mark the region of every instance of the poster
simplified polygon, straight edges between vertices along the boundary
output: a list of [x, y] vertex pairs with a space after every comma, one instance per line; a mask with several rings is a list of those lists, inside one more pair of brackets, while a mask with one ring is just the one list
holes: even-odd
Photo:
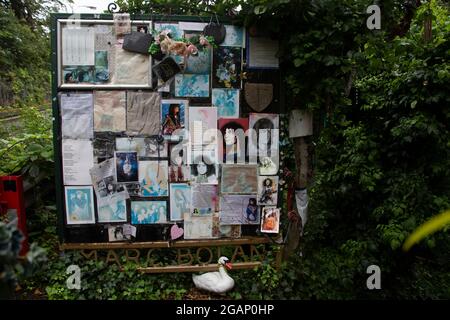
[[70, 27], [66, 27], [62, 29], [62, 64], [65, 66], [92, 66], [95, 64], [94, 57], [95, 29], [90, 27], [80, 27], [76, 28]]
[[208, 158], [206, 156], [202, 151], [199, 152], [204, 155], [202, 156], [196, 157], [191, 165], [190, 164], [191, 170], [191, 181], [201, 184], [218, 184], [218, 177], [219, 171], [218, 173], [219, 168], [217, 164], [215, 164], [214, 159]]
[[63, 138], [74, 139], [93, 139], [93, 93], [65, 93], [60, 95], [61, 119], [61, 132]]
[[258, 198], [257, 205], [277, 205], [278, 195], [278, 176], [258, 176]]
[[222, 195], [220, 198], [220, 224], [229, 225], [254, 224], [259, 224], [260, 222], [259, 212], [257, 204], [257, 199], [256, 195]]
[[122, 183], [137, 182], [138, 180], [138, 169], [137, 152], [115, 152], [116, 170], [116, 178], [118, 183]]
[[234, 89], [221, 89], [213, 88], [212, 91], [212, 105], [217, 107], [218, 113], [218, 118], [239, 118], [239, 109], [240, 101], [239, 94], [240, 90]]
[[280, 209], [273, 207], [268, 206], [262, 208], [261, 219], [261, 232], [266, 233], [279, 233], [280, 215]]
[[126, 91], [94, 91], [94, 130], [98, 132], [104, 131], [117, 132], [121, 132], [126, 130]]
[[127, 220], [126, 200], [119, 200], [106, 204], [102, 205], [98, 205], [98, 223], [105, 223], [126, 222]]
[[93, 192], [92, 186], [69, 186], [65, 188], [66, 219], [67, 225], [80, 224], [91, 224], [95, 223]]
[[213, 58], [212, 85], [213, 88], [231, 88], [240, 89], [241, 87], [242, 56], [242, 49], [239, 47], [219, 47], [216, 49], [214, 49]]
[[216, 211], [218, 205], [217, 186], [212, 185], [193, 184], [191, 191], [191, 215], [196, 216], [210, 215]]
[[91, 185], [91, 180], [89, 171], [94, 164], [92, 142], [89, 140], [83, 140], [63, 139], [62, 142], [63, 175], [64, 185]]
[[217, 109], [214, 107], [190, 107], [189, 110], [189, 119], [190, 123], [189, 125], [191, 137], [191, 143], [195, 145], [206, 145], [217, 144]]
[[206, 98], [210, 96], [210, 78], [209, 74], [177, 74], [175, 77], [175, 97], [197, 97], [199, 98], [204, 97]]
[[139, 161], [139, 179], [141, 186], [141, 195], [144, 197], [155, 197], [168, 196], [168, 161]]
[[152, 224], [167, 223], [167, 202], [158, 200], [152, 200], [148, 201], [131, 201], [131, 224]]
[[222, 164], [221, 187], [221, 193], [228, 194], [252, 194], [257, 192], [257, 167], [254, 165], [232, 165]]
[[222, 138], [221, 137], [222, 143], [219, 150], [220, 150], [219, 154], [222, 155], [222, 159], [223, 163], [227, 163], [231, 164], [236, 163], [246, 163], [247, 145], [247, 139], [246, 134], [249, 126], [248, 122], [248, 118], [237, 118], [223, 119], [223, 118], [218, 120], [218, 127], [220, 131]]
[[189, 184], [183, 183], [171, 183], [170, 186], [170, 221], [179, 221], [183, 219], [185, 213], [190, 213], [191, 201], [191, 188]]
[[279, 114], [250, 113], [249, 118], [249, 128], [254, 130], [255, 135], [249, 135], [249, 155], [254, 156], [263, 157], [270, 156], [276, 163], [276, 158], [278, 157], [279, 139]]

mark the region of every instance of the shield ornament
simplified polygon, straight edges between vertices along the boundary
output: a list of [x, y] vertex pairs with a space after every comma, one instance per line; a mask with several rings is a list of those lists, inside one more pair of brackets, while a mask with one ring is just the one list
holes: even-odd
[[273, 99], [273, 85], [268, 83], [245, 83], [245, 99], [248, 104], [253, 110], [257, 112], [261, 112], [269, 106]]

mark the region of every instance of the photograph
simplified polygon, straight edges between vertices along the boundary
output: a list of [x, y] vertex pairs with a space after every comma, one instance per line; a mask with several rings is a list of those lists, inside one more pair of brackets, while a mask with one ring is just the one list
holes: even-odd
[[258, 198], [257, 205], [277, 205], [278, 195], [278, 176], [258, 176], [258, 182], [257, 186], [258, 194]]
[[262, 208], [261, 219], [261, 232], [266, 233], [279, 233], [280, 215], [280, 209], [279, 209], [275, 207], [264, 207]]
[[217, 143], [217, 108], [209, 106], [206, 107], [202, 107], [189, 107], [189, 124], [191, 139], [191, 143], [195, 145], [208, 145]]
[[127, 239], [124, 234], [123, 226], [121, 225], [118, 225], [114, 226], [109, 226], [108, 229], [108, 241], [111, 242], [119, 241], [123, 241], [127, 240]]
[[219, 166], [216, 164], [210, 164], [213, 162], [209, 158], [199, 156], [199, 157], [195, 158], [192, 164], [190, 165], [191, 169], [191, 175], [190, 177], [191, 181], [200, 184], [218, 184]]
[[259, 224], [260, 220], [258, 208], [257, 203], [256, 195], [220, 195], [220, 224], [227, 225], [255, 224]]
[[116, 137], [116, 150], [118, 151], [137, 152], [137, 155], [142, 158], [148, 157], [149, 158], [167, 158], [168, 154], [168, 143], [163, 141], [164, 142], [159, 142], [156, 135], [149, 137]]
[[131, 201], [131, 224], [152, 224], [167, 223], [167, 201]]
[[224, 89], [212, 88], [212, 105], [217, 108], [218, 118], [239, 118], [240, 94], [240, 90], [236, 89]]
[[93, 187], [91, 186], [71, 186], [69, 187], [65, 187], [65, 194], [66, 216], [66, 221], [68, 225], [77, 224], [93, 224], [95, 223]]
[[245, 45], [245, 30], [243, 27], [231, 25], [225, 25], [226, 33], [226, 35], [224, 41], [219, 45], [224, 47], [226, 46], [237, 47], [244, 47]]
[[279, 142], [279, 114], [265, 114], [249, 113], [249, 128], [255, 130], [256, 134], [256, 141], [249, 137], [249, 154], [253, 156], [263, 157], [266, 156], [272, 157], [273, 153], [274, 158], [278, 156]]
[[252, 194], [257, 192], [257, 165], [242, 165], [222, 164], [221, 183], [221, 193], [226, 194]]
[[177, 74], [175, 77], [175, 97], [189, 97], [206, 98], [210, 96], [210, 78], [209, 74]]
[[155, 197], [168, 196], [168, 161], [150, 161], [144, 160], [146, 161], [139, 161], [139, 179], [141, 186], [141, 196], [146, 197]]
[[240, 238], [241, 236], [241, 225], [219, 225], [219, 237], [222, 238]]
[[95, 82], [95, 78], [94, 77], [95, 71], [93, 66], [66, 66], [63, 70], [63, 82], [67, 84], [78, 84], [89, 83], [93, 84]]
[[219, 141], [219, 155], [222, 155], [222, 159], [223, 163], [235, 164], [238, 163], [245, 163], [247, 160], [247, 140], [246, 133], [248, 129], [248, 118], [232, 118], [228, 119], [218, 119], [218, 129], [220, 130], [222, 143], [220, 145], [220, 138]]
[[184, 214], [190, 212], [191, 200], [191, 185], [184, 183], [170, 183], [170, 221], [178, 221], [183, 220]]
[[95, 51], [95, 75], [94, 79], [96, 83], [104, 83], [109, 81], [108, 57], [108, 51], [103, 50], [101, 51]]
[[127, 217], [126, 200], [120, 200], [118, 201], [113, 201], [107, 204], [98, 207], [98, 218], [97, 222], [102, 223], [126, 222], [127, 222]]
[[172, 145], [170, 148], [170, 155], [169, 178], [169, 183], [183, 182], [190, 181], [191, 170], [189, 165], [187, 165], [187, 145], [181, 147], [178, 145]]
[[192, 216], [189, 214], [185, 214], [184, 219], [184, 239], [188, 240], [201, 239], [209, 239], [216, 238], [220, 235], [214, 233], [214, 219], [215, 221], [214, 215], [202, 216]]
[[213, 88], [231, 88], [240, 89], [241, 87], [242, 56], [242, 48], [238, 47], [219, 47], [216, 49], [214, 49], [213, 58], [212, 85]]
[[135, 182], [139, 181], [138, 171], [138, 167], [137, 152], [115, 152], [116, 168], [116, 177], [118, 183], [124, 183]]
[[[184, 129], [188, 129], [188, 100], [161, 100], [161, 118], [162, 130], [164, 135], [171, 135], [175, 130]], [[184, 135], [180, 133], [177, 135]]]

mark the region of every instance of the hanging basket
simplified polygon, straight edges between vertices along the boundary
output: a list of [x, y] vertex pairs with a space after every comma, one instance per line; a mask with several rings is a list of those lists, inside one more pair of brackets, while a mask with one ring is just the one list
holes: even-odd
[[224, 25], [218, 22], [210, 22], [209, 24], [204, 27], [203, 34], [206, 36], [210, 36], [214, 38], [214, 42], [218, 45], [222, 43], [225, 39], [226, 34], [226, 30]]

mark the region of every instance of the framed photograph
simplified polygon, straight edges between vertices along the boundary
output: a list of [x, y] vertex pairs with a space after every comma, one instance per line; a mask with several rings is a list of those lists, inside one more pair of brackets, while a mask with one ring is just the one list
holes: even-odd
[[124, 234], [124, 229], [122, 225], [116, 225], [114, 226], [109, 226], [108, 229], [108, 238], [109, 242], [123, 241], [127, 240], [126, 236]]
[[209, 74], [177, 74], [175, 77], [175, 97], [189, 97], [206, 98], [210, 96], [210, 78]]
[[218, 174], [219, 166], [209, 159], [204, 159], [208, 156], [204, 155], [203, 158], [200, 154], [199, 156], [195, 158], [193, 162], [190, 166], [191, 170], [191, 174], [190, 177], [191, 181], [200, 184], [218, 184]]
[[184, 183], [171, 183], [170, 186], [170, 221], [178, 221], [183, 220], [185, 213], [190, 213], [191, 201], [191, 185]]
[[163, 142], [159, 143], [156, 137], [117, 137], [116, 140], [116, 147], [117, 151], [137, 152], [139, 157], [158, 158], [168, 158], [168, 142]]
[[220, 198], [220, 224], [227, 225], [255, 224], [260, 224], [260, 219], [259, 212], [257, 204], [257, 199], [256, 195], [222, 195]]
[[127, 217], [126, 200], [121, 200], [117, 201], [113, 201], [109, 203], [102, 206], [98, 206], [98, 222], [101, 223], [127, 222]]
[[[161, 121], [163, 133], [165, 135], [171, 135], [177, 130], [188, 129], [188, 100], [161, 100]], [[182, 135], [181, 132], [177, 135]]]
[[257, 205], [277, 205], [278, 195], [278, 176], [258, 176], [258, 198]]
[[141, 196], [146, 197], [159, 197], [168, 196], [168, 161], [159, 161], [153, 160], [151, 161], [139, 161], [139, 179], [141, 186]]
[[275, 207], [268, 206], [262, 208], [261, 219], [261, 232], [266, 233], [279, 233], [280, 215], [280, 209], [279, 209]]
[[257, 190], [257, 167], [254, 165], [236, 165], [222, 164], [221, 187], [221, 193], [226, 194], [256, 194]]
[[[248, 118], [233, 118], [229, 119], [218, 119], [218, 129], [220, 130], [222, 142], [219, 146], [219, 154], [222, 157], [223, 163], [240, 164], [246, 163], [247, 153], [247, 140], [246, 133], [248, 129]], [[219, 141], [220, 144], [220, 138]]]
[[65, 189], [66, 218], [67, 225], [84, 224], [91, 224], [95, 223], [94, 205], [93, 194], [93, 190], [92, 186], [66, 186]]
[[216, 49], [214, 49], [213, 58], [212, 85], [213, 88], [230, 88], [241, 89], [241, 82], [242, 60], [242, 48], [238, 47], [223, 47], [221, 46]]
[[156, 224], [167, 223], [167, 202], [158, 200], [156, 201], [151, 200], [149, 201], [131, 201], [131, 224]]
[[126, 183], [135, 182], [139, 181], [138, 171], [138, 167], [137, 152], [115, 152], [116, 170], [116, 178], [118, 183]]
[[199, 216], [210, 215], [217, 211], [218, 205], [217, 186], [211, 185], [193, 184], [191, 191], [191, 215], [195, 216]]
[[[76, 89], [97, 89], [122, 88], [133, 89], [152, 88], [152, 83], [151, 61], [150, 56], [131, 52], [122, 49], [122, 44], [114, 32], [114, 20], [66, 19], [57, 19], [57, 43], [58, 87]], [[134, 20], [130, 23], [135, 28], [151, 30], [152, 22]]]
[[236, 89], [221, 89], [214, 88], [212, 91], [212, 105], [217, 107], [218, 118], [239, 118], [240, 94], [240, 90]]

